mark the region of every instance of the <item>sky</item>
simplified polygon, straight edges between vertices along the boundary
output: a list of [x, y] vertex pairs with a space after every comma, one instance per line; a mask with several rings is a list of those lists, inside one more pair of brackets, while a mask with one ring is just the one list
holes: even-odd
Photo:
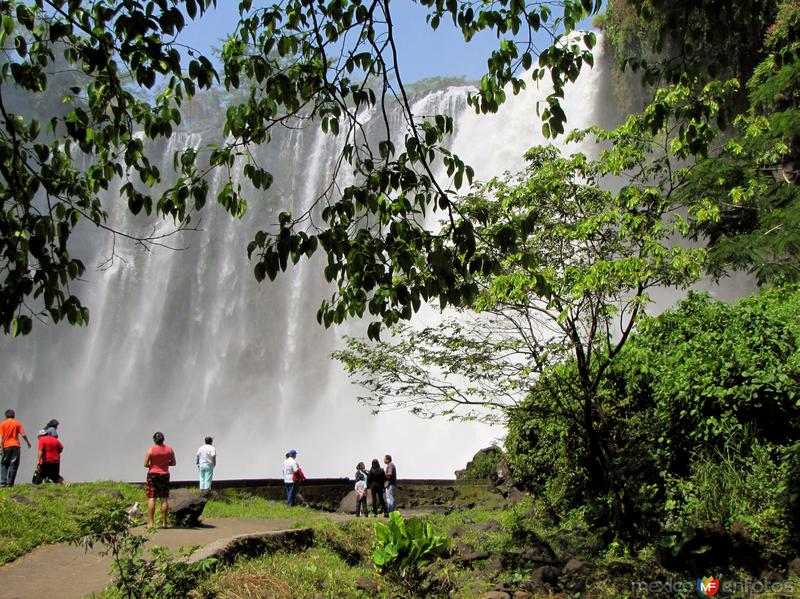
[[[484, 32], [478, 35], [468, 44], [464, 42], [461, 32], [449, 21], [445, 20], [435, 32], [424, 22], [428, 9], [408, 0], [399, 0], [391, 4], [400, 68], [404, 82], [411, 83], [434, 76], [462, 76], [469, 80], [478, 80], [485, 73], [487, 60], [491, 52], [497, 45], [497, 36], [492, 32]], [[213, 46], [219, 47], [227, 32], [233, 31], [238, 20], [238, 2], [233, 0], [219, 0], [216, 9], [194, 22], [190, 21], [180, 37], [180, 41], [207, 54]], [[590, 27], [588, 20], [580, 25], [585, 29]]]

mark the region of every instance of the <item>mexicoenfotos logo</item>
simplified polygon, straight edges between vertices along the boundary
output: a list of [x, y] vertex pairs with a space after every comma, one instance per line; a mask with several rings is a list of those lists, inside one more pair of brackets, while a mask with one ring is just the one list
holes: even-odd
[[800, 585], [789, 581], [774, 581], [746, 578], [738, 581], [715, 578], [709, 576], [693, 580], [668, 579], [664, 580], [636, 581], [631, 583], [631, 590], [635, 596], [648, 596], [662, 594], [673, 597], [677, 596], [684, 597], [690, 595], [693, 589], [702, 598], [717, 596], [738, 596], [751, 597], [764, 593], [772, 593], [772, 596], [800, 597]]
[[703, 579], [698, 578], [696, 582], [696, 587], [698, 594], [702, 597], [708, 597], [716, 595], [720, 588], [719, 579], [708, 577], [701, 578]]

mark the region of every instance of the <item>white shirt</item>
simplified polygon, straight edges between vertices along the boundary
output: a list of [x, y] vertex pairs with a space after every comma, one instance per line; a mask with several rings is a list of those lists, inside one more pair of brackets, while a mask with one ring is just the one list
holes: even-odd
[[293, 475], [298, 470], [298, 466], [295, 459], [290, 457], [283, 462], [283, 466], [282, 470], [285, 483], [290, 483], [294, 482]]
[[205, 444], [199, 448], [197, 452], [197, 464], [200, 466], [214, 466], [214, 460], [212, 459], [216, 457], [216, 452], [214, 446], [207, 444]]

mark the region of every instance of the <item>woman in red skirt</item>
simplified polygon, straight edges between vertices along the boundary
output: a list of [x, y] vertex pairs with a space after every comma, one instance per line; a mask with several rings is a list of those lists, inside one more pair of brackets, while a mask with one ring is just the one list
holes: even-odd
[[162, 432], [156, 432], [153, 436], [154, 445], [147, 450], [144, 461], [144, 467], [148, 469], [146, 484], [146, 494], [148, 501], [148, 528], [154, 528], [155, 503], [157, 499], [161, 499], [162, 527], [167, 529], [167, 523], [169, 488], [169, 467], [176, 465], [175, 455], [173, 449], [164, 443], [165, 438]]

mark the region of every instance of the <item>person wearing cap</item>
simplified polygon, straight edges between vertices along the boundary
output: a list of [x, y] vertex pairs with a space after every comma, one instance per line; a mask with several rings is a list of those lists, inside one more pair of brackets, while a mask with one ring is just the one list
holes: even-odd
[[156, 499], [161, 499], [162, 526], [167, 529], [167, 523], [169, 488], [170, 475], [168, 467], [177, 465], [174, 452], [170, 446], [165, 444], [165, 438], [162, 432], [156, 432], [153, 436], [154, 445], [147, 450], [144, 461], [144, 467], [148, 469], [146, 484], [146, 496], [148, 500], [148, 528], [154, 528], [155, 504]]
[[292, 506], [294, 505], [297, 488], [295, 476], [299, 469], [295, 458], [297, 454], [296, 450], [292, 449], [286, 454], [286, 458], [283, 464], [282, 471], [287, 494], [287, 505]]
[[208, 435], [205, 439], [205, 444], [198, 449], [196, 456], [196, 464], [199, 470], [199, 489], [203, 492], [208, 492], [211, 488], [213, 472], [216, 464], [216, 451], [213, 445], [213, 438]]

